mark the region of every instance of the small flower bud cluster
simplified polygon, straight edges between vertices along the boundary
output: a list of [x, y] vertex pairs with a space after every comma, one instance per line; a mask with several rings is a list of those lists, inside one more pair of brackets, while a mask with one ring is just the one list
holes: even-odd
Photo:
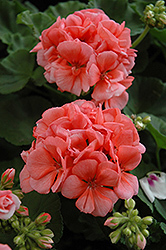
[[138, 210], [134, 209], [135, 205], [135, 201], [132, 199], [127, 199], [129, 200], [125, 200], [125, 204], [126, 212], [122, 212], [122, 213], [117, 212], [113, 213], [113, 217], [109, 217], [105, 222], [104, 224], [112, 229], [116, 229], [115, 231], [111, 232], [109, 236], [111, 240], [112, 243], [117, 243], [123, 235], [125, 237], [125, 241], [126, 245], [130, 248], [133, 248], [137, 250], [142, 249], [144, 249], [146, 245], [146, 239], [149, 235], [148, 226], [152, 223], [153, 219], [151, 216], [147, 216], [143, 218], [141, 218], [138, 214]]
[[145, 116], [143, 119], [141, 116], [137, 116], [134, 114], [132, 114], [131, 117], [132, 120], [135, 125], [135, 127], [136, 127], [138, 131], [144, 130], [146, 128], [147, 124], [151, 122], [151, 117], [149, 116]]
[[152, 4], [147, 5], [144, 11], [144, 17], [142, 18], [145, 23], [151, 28], [155, 27], [157, 28], [161, 28], [163, 29], [166, 24], [166, 7], [164, 6], [165, 2], [166, 1], [157, 1], [155, 5], [155, 6]]
[[[54, 243], [52, 239], [54, 236], [53, 232], [49, 229], [45, 228], [46, 224], [50, 222], [51, 216], [47, 213], [43, 213], [37, 217], [35, 221], [33, 221], [23, 213], [23, 215], [22, 214], [22, 212], [26, 213], [27, 211], [26, 207], [21, 208], [21, 212], [19, 215], [23, 217], [19, 218], [15, 215], [10, 219], [11, 225], [13, 228], [18, 234], [13, 240], [18, 249], [21, 250], [27, 249], [36, 250], [43, 248], [44, 249], [48, 249], [52, 248], [52, 244]], [[26, 209], [23, 212], [23, 209], [25, 208]]]

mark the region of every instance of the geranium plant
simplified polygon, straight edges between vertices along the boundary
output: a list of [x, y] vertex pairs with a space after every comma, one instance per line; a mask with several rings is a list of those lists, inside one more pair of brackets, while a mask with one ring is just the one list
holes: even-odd
[[8, 0], [0, 0], [0, 48], [1, 52], [0, 71], [0, 114], [1, 118], [0, 129], [0, 145], [1, 149], [0, 170], [1, 177], [0, 186], [0, 249], [26, 250], [24, 249], [52, 249], [62, 250], [72, 249], [89, 250], [104, 249], [165, 249], [166, 231], [166, 178], [166, 150], [166, 77], [165, 73], [166, 57], [166, 7], [164, 1], [93, 0], [83, 1], [47, 2], [42, 4], [34, 1]]

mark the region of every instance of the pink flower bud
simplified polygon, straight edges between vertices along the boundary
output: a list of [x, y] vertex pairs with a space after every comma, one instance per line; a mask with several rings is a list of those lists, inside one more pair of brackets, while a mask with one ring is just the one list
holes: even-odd
[[36, 218], [35, 223], [38, 224], [45, 224], [50, 222], [51, 218], [50, 214], [46, 213], [43, 213], [41, 214]]
[[21, 207], [17, 210], [15, 211], [20, 215], [25, 216], [29, 216], [29, 212], [27, 207], [23, 206], [19, 206]]
[[50, 237], [44, 236], [42, 237], [41, 237], [37, 239], [36, 238], [36, 243], [37, 243], [39, 247], [48, 249], [52, 248], [52, 245], [50, 244], [54, 243], [52, 239]]
[[109, 227], [113, 229], [117, 227], [122, 221], [123, 217], [122, 218], [120, 217], [112, 217], [108, 218], [105, 222], [104, 225]]
[[12, 188], [13, 184], [13, 182], [15, 174], [15, 169], [11, 168], [12, 169], [8, 169], [2, 174], [1, 179], [1, 185], [9, 188]]
[[142, 235], [144, 234], [139, 233], [137, 236], [136, 240], [136, 244], [140, 249], [144, 249], [146, 245], [146, 240], [144, 236]]

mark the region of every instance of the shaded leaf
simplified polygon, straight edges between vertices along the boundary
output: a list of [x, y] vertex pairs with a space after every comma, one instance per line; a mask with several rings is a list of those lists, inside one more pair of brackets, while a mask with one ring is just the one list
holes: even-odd
[[22, 34], [18, 33], [12, 34], [8, 33], [8, 35], [7, 33], [5, 37], [6, 39], [6, 43], [8, 44], [8, 48], [7, 49], [8, 53], [11, 53], [17, 50], [24, 49], [28, 50], [29, 51], [36, 45], [36, 41], [34, 37], [32, 35], [28, 35], [24, 36]]
[[35, 62], [34, 58], [35, 56], [27, 51], [25, 50], [19, 50], [14, 52], [1, 61], [0, 66], [0, 73], [1, 71], [0, 78], [0, 93], [5, 94], [11, 93], [17, 91], [21, 89], [26, 85], [32, 74]]
[[109, 230], [105, 225], [104, 227], [104, 223], [106, 219], [105, 217], [95, 217], [89, 214], [84, 214], [82, 213], [79, 218], [79, 221], [84, 225], [84, 229], [83, 232], [85, 236], [86, 239], [89, 240], [93, 241], [98, 240], [106, 240], [108, 236], [107, 237]]
[[166, 220], [166, 201], [165, 200], [161, 200], [155, 199], [154, 204], [156, 208], [156, 209], [165, 220]]
[[58, 16], [65, 17], [68, 15], [80, 10], [86, 8], [86, 4], [84, 3], [82, 3], [78, 1], [68, 1], [66, 2], [61, 2], [54, 6], [49, 6], [47, 10], [44, 12], [46, 13], [52, 17], [52, 18], [56, 19]]
[[141, 200], [142, 201], [150, 208], [151, 212], [153, 212], [154, 208], [153, 210], [153, 205], [152, 204], [147, 198], [143, 192], [141, 188], [140, 187], [137, 195]]
[[51, 216], [51, 222], [46, 226], [49, 228], [52, 230], [53, 230], [55, 236], [54, 236], [53, 240], [57, 243], [60, 239], [62, 235], [63, 229], [63, 223], [61, 214], [60, 210], [61, 206], [60, 201], [58, 194], [54, 193], [44, 194], [40, 194], [34, 191], [27, 194], [25, 194], [25, 196], [22, 201], [24, 205], [28, 207], [29, 208], [30, 216], [30, 217], [33, 221], [40, 213], [45, 212], [50, 214]]
[[13, 95], [3, 96], [1, 97], [0, 102], [1, 109], [0, 110], [0, 115], [2, 121], [4, 121], [0, 123], [0, 137], [4, 138], [9, 142], [15, 145], [27, 145], [31, 143], [33, 139], [32, 134], [32, 130], [35, 123], [40, 117], [43, 111], [49, 107], [51, 106], [50, 102], [43, 98], [38, 96], [31, 96], [23, 97], [25, 96], [20, 97], [16, 95], [11, 94]]
[[48, 28], [55, 20], [50, 17], [50, 16], [45, 13], [40, 12], [38, 13], [32, 13], [28, 10], [27, 10], [23, 12], [19, 14], [18, 13], [17, 19], [17, 23], [20, 24], [24, 24], [31, 28], [35, 37], [38, 38], [43, 30]]
[[[143, 112], [152, 113], [153, 115], [153, 107], [159, 100], [160, 98], [161, 102], [162, 93], [165, 87], [161, 80], [157, 78], [151, 77], [144, 77], [136, 75], [135, 80], [134, 79], [132, 86], [128, 89], [129, 97], [129, 101], [127, 105], [124, 109], [124, 111], [126, 110], [127, 112], [130, 111], [129, 115], [133, 114], [131, 113], [138, 114]], [[165, 106], [165, 104], [163, 101], [163, 105]]]
[[161, 221], [160, 226], [161, 228], [166, 235], [166, 224], [162, 222]]

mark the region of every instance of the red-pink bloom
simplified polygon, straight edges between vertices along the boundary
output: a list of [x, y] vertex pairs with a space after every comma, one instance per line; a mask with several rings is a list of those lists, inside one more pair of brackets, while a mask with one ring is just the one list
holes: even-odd
[[96, 104], [101, 103], [105, 103], [105, 108], [113, 108], [117, 107], [121, 109], [125, 106], [128, 100], [128, 95], [126, 90], [132, 83], [133, 77], [129, 76], [134, 65], [134, 61], [136, 56], [135, 51], [131, 47], [130, 29], [125, 28], [125, 22], [119, 24], [109, 18], [102, 10], [96, 9], [87, 9], [85, 10], [77, 11], [66, 17], [66, 19], [58, 17], [56, 22], [47, 29], [42, 32], [39, 43], [30, 52], [37, 52], [37, 63], [46, 69], [44, 75], [49, 83], [56, 83], [60, 91], [67, 91], [80, 97], [81, 91], [88, 92], [91, 87], [95, 86], [92, 95], [93, 100]]
[[11, 250], [11, 248], [6, 244], [0, 244], [0, 250]]
[[11, 190], [0, 190], [0, 219], [5, 220], [6, 220], [12, 217], [14, 213], [17, 209], [19, 209], [21, 202], [17, 196], [13, 194]]
[[[35, 139], [30, 150], [21, 152], [22, 157], [26, 164], [20, 174], [20, 182], [23, 192], [29, 192], [33, 189], [40, 193], [47, 193], [51, 190], [54, 192], [62, 192], [63, 195], [69, 198], [78, 198], [76, 205], [80, 210], [87, 213], [91, 213], [96, 216], [99, 215], [103, 216], [112, 209], [114, 204], [118, 198], [125, 199], [130, 198], [138, 192], [138, 182], [136, 177], [128, 172], [137, 167], [141, 159], [141, 154], [145, 152], [145, 148], [139, 141], [139, 135], [130, 118], [122, 114], [118, 108], [111, 108], [103, 110], [100, 104], [98, 108], [92, 101], [79, 100], [64, 105], [60, 107], [51, 108], [45, 111], [33, 130]], [[111, 174], [106, 176], [106, 172]]]
[[91, 152], [88, 158], [78, 161], [76, 165], [74, 165], [72, 169], [72, 173], [65, 181], [62, 188], [62, 194], [66, 197], [72, 199], [78, 198], [76, 202], [76, 206], [84, 213], [90, 213], [96, 216], [104, 216], [112, 209], [114, 204], [117, 200], [117, 197], [112, 190], [113, 187], [118, 185], [119, 180], [118, 169], [116, 165], [108, 161], [106, 156], [100, 152]]

